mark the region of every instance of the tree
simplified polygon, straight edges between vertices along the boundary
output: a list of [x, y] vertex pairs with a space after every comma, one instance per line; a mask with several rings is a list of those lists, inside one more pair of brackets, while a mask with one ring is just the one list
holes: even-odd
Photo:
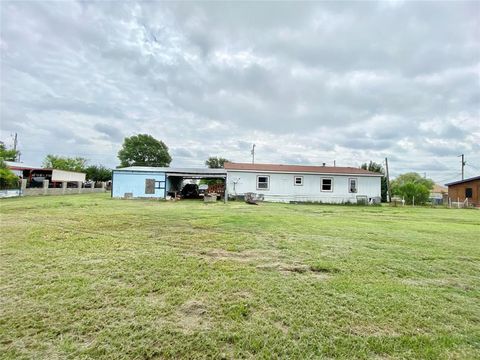
[[19, 185], [19, 178], [11, 171], [7, 168], [5, 163], [4, 161], [0, 159], [0, 189], [4, 189], [15, 188]]
[[105, 182], [111, 180], [111, 170], [101, 165], [91, 165], [85, 169], [87, 179], [89, 180], [101, 182]]
[[384, 175], [381, 179], [381, 194], [382, 202], [386, 202], [387, 200], [387, 189], [388, 191], [387, 183], [387, 179], [385, 175], [385, 171], [382, 165], [378, 163], [371, 161], [367, 164], [367, 163], [362, 164], [361, 167], [362, 169], [374, 172], [383, 174]]
[[208, 160], [205, 161], [205, 165], [209, 167], [210, 168], [223, 168], [225, 162], [229, 162], [230, 161], [226, 159], [221, 157], [209, 157]]
[[392, 193], [397, 196], [404, 198], [407, 204], [411, 204], [415, 201], [415, 204], [424, 204], [429, 201], [430, 190], [434, 187], [434, 183], [431, 179], [423, 178], [419, 173], [409, 172], [411, 173], [406, 173], [399, 176], [391, 182]]
[[7, 149], [5, 144], [2, 142], [0, 142], [0, 160], [7, 161], [16, 161], [17, 158], [20, 153], [18, 150], [11, 149], [9, 150]]
[[421, 205], [427, 203], [429, 199], [430, 191], [424, 184], [410, 182], [401, 185], [393, 191], [394, 195], [397, 195], [405, 199], [406, 204], [413, 204], [413, 203]]
[[43, 162], [43, 167], [61, 170], [81, 172], [84, 172], [86, 167], [87, 159], [81, 157], [77, 157], [71, 158], [48, 154], [45, 158]]
[[[205, 165], [209, 167], [214, 169], [223, 168], [225, 162], [229, 162], [230, 161], [226, 159], [221, 157], [210, 157], [205, 161]], [[206, 184], [210, 186], [212, 185], [219, 184], [223, 184], [225, 181], [222, 179], [215, 179], [211, 178], [213, 179], [202, 179], [200, 180], [200, 184]]]
[[120, 161], [120, 167], [137, 166], [145, 166], [168, 167], [172, 159], [168, 151], [168, 147], [163, 142], [158, 140], [147, 134], [140, 134], [125, 138], [122, 148], [118, 153], [118, 157]]
[[428, 190], [434, 189], [433, 188], [434, 184], [433, 180], [422, 177], [420, 174], [414, 172], [410, 172], [397, 176], [392, 182], [392, 191], [397, 188], [408, 183], [415, 183], [424, 185]]

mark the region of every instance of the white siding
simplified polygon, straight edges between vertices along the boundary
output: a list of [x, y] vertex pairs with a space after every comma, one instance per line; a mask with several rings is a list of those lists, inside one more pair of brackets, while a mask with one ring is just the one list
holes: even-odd
[[75, 182], [79, 181], [84, 182], [86, 177], [86, 174], [77, 172], [67, 171], [54, 169], [53, 171], [52, 169], [52, 179], [50, 180], [57, 182], [64, 181], [71, 182]]
[[[227, 170], [227, 187], [229, 195], [242, 195], [247, 192], [252, 192], [264, 195], [266, 201], [288, 202], [291, 201], [306, 201], [330, 203], [355, 202], [358, 195], [363, 195], [369, 198], [381, 196], [381, 176], [316, 174], [298, 173], [249, 172], [245, 171], [237, 171]], [[269, 190], [257, 189], [257, 176], [269, 176]], [[321, 191], [321, 178], [333, 178], [333, 192]], [[349, 178], [357, 178], [357, 193], [349, 193]], [[294, 176], [303, 176], [303, 186], [294, 185]]]

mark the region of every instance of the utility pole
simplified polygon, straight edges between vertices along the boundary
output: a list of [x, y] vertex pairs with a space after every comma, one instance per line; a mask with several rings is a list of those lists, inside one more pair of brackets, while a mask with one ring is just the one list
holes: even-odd
[[385, 158], [386, 170], [387, 186], [388, 202], [391, 202], [391, 193], [389, 177], [389, 170], [388, 163], [388, 159], [387, 157]]
[[17, 161], [17, 152], [16, 154], [17, 148], [17, 133], [15, 133], [14, 140], [13, 150], [15, 151], [15, 156], [14, 161]]
[[251, 151], [252, 159], [252, 164], [254, 164], [255, 158], [255, 146], [256, 146], [254, 143]]
[[462, 154], [457, 157], [461, 157], [461, 162], [462, 176], [462, 180], [464, 180], [464, 167], [466, 163], [464, 159], [464, 154]]

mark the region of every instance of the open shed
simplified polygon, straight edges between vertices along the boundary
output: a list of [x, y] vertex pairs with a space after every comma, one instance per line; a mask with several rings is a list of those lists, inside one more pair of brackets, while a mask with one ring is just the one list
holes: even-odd
[[62, 182], [72, 183], [85, 182], [86, 178], [86, 173], [77, 172], [46, 168], [36, 167], [24, 164], [25, 163], [7, 161], [6, 164], [9, 169], [22, 179], [27, 179], [28, 183], [28, 187], [39, 187], [43, 186], [43, 181], [47, 179], [51, 185], [52, 183], [54, 188], [57, 183], [60, 187]]
[[186, 180], [215, 179], [223, 179], [225, 183], [227, 175], [226, 170], [222, 169], [198, 168], [181, 168], [159, 167], [149, 167], [133, 166], [131, 167], [121, 168], [113, 170], [112, 175], [112, 197], [133, 198], [164, 198], [170, 193], [175, 193], [181, 191], [180, 186]]

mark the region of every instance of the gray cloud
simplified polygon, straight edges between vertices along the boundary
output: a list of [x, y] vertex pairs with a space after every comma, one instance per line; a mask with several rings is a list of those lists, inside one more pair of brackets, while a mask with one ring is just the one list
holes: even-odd
[[480, 37], [479, 2], [429, 2], [293, 3], [247, 3], [176, 2], [172, 3], [60, 2], [2, 2], [0, 42], [1, 58], [1, 137], [8, 142], [10, 133], [18, 131], [24, 160], [39, 163], [47, 153], [85, 156], [95, 163], [117, 166], [116, 155], [125, 136], [148, 132], [170, 146], [174, 160], [172, 166], [201, 166], [208, 156], [218, 155], [237, 161], [249, 161], [252, 142], [257, 144], [257, 161], [319, 164], [323, 162], [354, 166], [370, 160], [381, 162], [388, 155], [393, 175], [415, 169], [437, 179], [456, 176], [460, 153], [465, 153], [474, 166], [480, 167]]
[[115, 127], [114, 126], [105, 124], [98, 123], [94, 125], [94, 129], [101, 133], [105, 134], [106, 136], [114, 141], [118, 141], [123, 140], [124, 136], [123, 136], [122, 132]]

